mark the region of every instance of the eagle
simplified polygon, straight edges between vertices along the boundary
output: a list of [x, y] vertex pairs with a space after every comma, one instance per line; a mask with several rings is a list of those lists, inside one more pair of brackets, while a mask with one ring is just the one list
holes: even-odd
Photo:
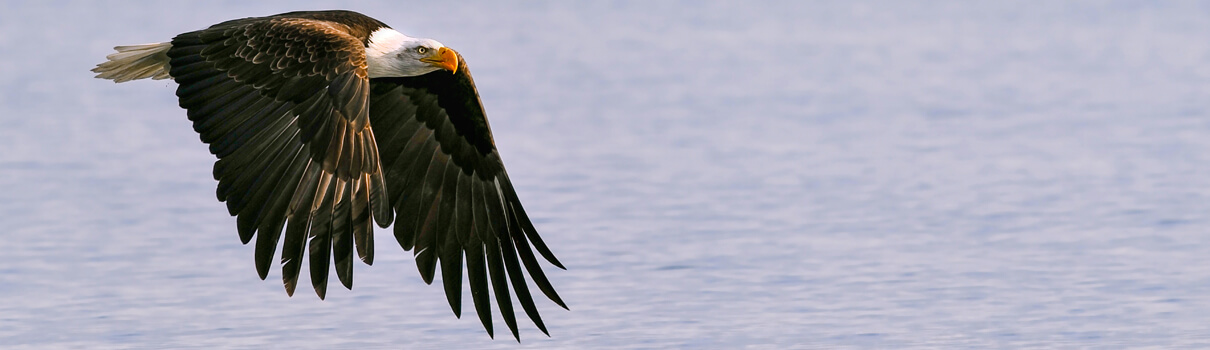
[[320, 300], [325, 297], [331, 263], [344, 287], [352, 289], [353, 255], [369, 266], [374, 258], [373, 222], [384, 228], [393, 225], [394, 238], [405, 251], [412, 251], [422, 279], [430, 285], [439, 264], [448, 304], [460, 319], [464, 263], [475, 309], [488, 335], [494, 338], [489, 289], [509, 330], [520, 341], [512, 299], [513, 294], [534, 325], [549, 337], [527, 285], [525, 273], [547, 298], [567, 310], [543, 271], [534, 251], [550, 264], [565, 269], [540, 237], [522, 206], [496, 149], [482, 103], [464, 59], [459, 53], [432, 39], [409, 37], [375, 19], [356, 12], [339, 10], [295, 12], [231, 20], [175, 36], [170, 42], [115, 47], [116, 52], [92, 70], [96, 77], [121, 82], [142, 79], [172, 79], [178, 84], [176, 94], [194, 129], [217, 160], [213, 167], [217, 196], [236, 220], [238, 234], [245, 245], [255, 238], [254, 259], [259, 278], [266, 279], [280, 240], [282, 273], [286, 293], [293, 296], [306, 254], [312, 286]]

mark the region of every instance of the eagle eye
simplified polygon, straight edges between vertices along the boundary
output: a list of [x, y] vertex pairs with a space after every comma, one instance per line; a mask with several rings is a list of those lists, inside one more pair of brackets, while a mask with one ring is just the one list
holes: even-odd
[[429, 50], [425, 47], [418, 47], [415, 51], [419, 54], [424, 54]]

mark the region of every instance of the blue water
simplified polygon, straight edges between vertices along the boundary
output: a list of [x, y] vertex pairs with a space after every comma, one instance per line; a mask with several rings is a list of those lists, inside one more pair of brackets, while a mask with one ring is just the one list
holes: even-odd
[[[519, 4], [374, 1], [350, 3], [293, 2], [231, 3], [12, 2], [0, 6], [0, 233], [0, 348], [758, 348], [1210, 348], [1210, 39], [1210, 6], [1203, 2], [714, 2], [527, 2]], [[307, 293], [286, 297], [277, 270], [265, 282], [256, 278], [251, 247], [241, 245], [223, 205], [214, 200], [213, 160], [176, 104], [171, 81], [141, 81], [117, 85], [93, 78], [89, 70], [117, 45], [155, 42], [231, 18], [328, 7], [363, 11], [411, 35], [435, 38], [463, 53], [476, 76], [500, 148], [523, 203], [568, 271], [546, 270], [572, 311], [540, 301], [550, 339], [522, 321], [522, 343], [487, 337], [470, 308], [460, 321], [448, 309], [440, 287], [423, 284], [410, 257], [382, 230], [375, 266], [358, 265], [353, 291], [332, 287], [325, 302]]]

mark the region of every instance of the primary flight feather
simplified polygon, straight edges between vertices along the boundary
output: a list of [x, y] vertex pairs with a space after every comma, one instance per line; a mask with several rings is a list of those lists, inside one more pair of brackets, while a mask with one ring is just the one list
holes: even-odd
[[425, 283], [431, 283], [439, 263], [446, 295], [454, 314], [460, 317], [463, 262], [476, 312], [489, 335], [493, 334], [489, 288], [507, 328], [519, 339], [511, 295], [515, 295], [523, 310], [542, 332], [549, 334], [537, 311], [524, 275], [528, 274], [541, 293], [560, 306], [566, 308], [541, 269], [533, 250], [554, 266], [564, 268], [542, 241], [521, 205], [497, 151], [475, 86], [462, 55], [434, 40], [409, 37], [372, 18], [351, 11], [308, 11], [233, 20], [176, 36], [169, 42], [119, 47], [94, 69], [98, 77], [119, 82], [141, 79], [174, 79], [178, 86], [176, 93], [195, 129], [217, 159], [213, 169], [218, 197], [236, 219], [239, 236], [246, 245], [255, 237], [255, 262], [260, 278], [265, 279], [280, 241], [282, 274], [287, 293], [293, 295], [306, 254], [313, 288], [320, 298], [325, 297], [330, 263], [334, 263], [339, 281], [351, 289], [353, 252], [368, 265], [374, 260], [373, 221], [384, 228], [393, 224], [395, 237], [402, 249], [415, 251], [415, 260]]

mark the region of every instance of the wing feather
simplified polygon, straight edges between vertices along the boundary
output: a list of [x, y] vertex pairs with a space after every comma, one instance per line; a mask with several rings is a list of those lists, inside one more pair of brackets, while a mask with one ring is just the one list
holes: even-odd
[[[500, 244], [500, 250], [503, 255], [503, 260], [508, 276], [512, 283], [513, 290], [526, 314], [540, 330], [549, 335], [538, 313], [518, 262], [517, 251], [509, 238], [502, 238], [498, 240]], [[510, 232], [514, 227], [514, 225], [509, 224]]]
[[431, 283], [434, 277], [434, 273], [438, 256], [438, 228], [442, 206], [442, 197], [445, 193], [443, 186], [450, 163], [439, 153], [435, 152], [424, 181], [425, 186], [420, 195], [420, 214], [413, 231], [416, 232], [415, 244], [417, 248], [416, 255], [416, 261], [422, 277], [426, 283]]
[[[402, 189], [402, 194], [395, 200], [396, 204], [395, 209], [397, 213], [394, 228], [396, 239], [403, 249], [411, 250], [414, 245], [417, 228], [421, 223], [422, 218], [428, 213], [423, 203], [424, 193], [428, 186], [423, 185], [431, 163], [441, 155], [432, 150], [436, 150], [436, 143], [426, 142], [432, 137], [431, 132], [424, 135], [417, 135], [426, 141], [416, 147], [429, 150], [426, 152], [420, 151], [415, 163], [404, 171], [408, 174], [401, 174], [393, 177], [391, 173], [386, 174], [394, 179], [387, 186]], [[395, 179], [420, 179], [407, 182], [400, 182]]]
[[340, 185], [333, 182], [340, 182], [331, 174], [324, 174], [320, 182], [317, 194], [323, 194], [322, 200], [318, 200], [312, 210], [312, 219], [307, 241], [308, 246], [310, 274], [313, 287], [320, 299], [324, 299], [326, 295], [326, 289], [330, 264], [332, 235], [334, 230], [334, 203], [337, 196], [336, 192]]
[[282, 277], [287, 293], [291, 296], [296, 288], [309, 228], [312, 217], [312, 212], [308, 210], [296, 210], [300, 207], [310, 208], [316, 194], [316, 189], [323, 174], [313, 160], [308, 160], [301, 179], [289, 206], [286, 214], [288, 222], [285, 230], [281, 261], [283, 265], [282, 270]]
[[[301, 149], [291, 149], [287, 152], [293, 155], [285, 173], [280, 180], [280, 184], [273, 186], [267, 210], [263, 211], [258, 218], [258, 230], [257, 241], [255, 249], [255, 260], [259, 278], [265, 279], [271, 266], [274, 255], [284, 226], [287, 221], [287, 212], [288, 204], [294, 195], [293, 189], [301, 180], [306, 171], [305, 165], [310, 161], [309, 153]], [[297, 130], [292, 138], [297, 139]]]
[[246, 172], [235, 181], [221, 182], [218, 190], [220, 198], [226, 198], [224, 191], [224, 183], [227, 188], [247, 188], [251, 192], [249, 196], [237, 196], [228, 201], [228, 210], [232, 215], [241, 214], [237, 216], [238, 228], [243, 243], [247, 244], [254, 234], [259, 222], [262, 218], [261, 213], [271, 209], [266, 206], [269, 194], [277, 187], [277, 182], [285, 173], [285, 167], [291, 163], [293, 156], [287, 147], [274, 147], [289, 141], [294, 135], [288, 127], [288, 122], [274, 127], [275, 133], [270, 135], [273, 141], [261, 152], [261, 156], [269, 159], [266, 171], [258, 173]]
[[[368, 218], [370, 214], [366, 204], [369, 202], [368, 192], [364, 183], [369, 182], [372, 175], [366, 173], [360, 181], [364, 184], [353, 185], [354, 196], [350, 201], [350, 214], [352, 218], [352, 232], [357, 254], [361, 261], [368, 265], [373, 263], [374, 252], [373, 247], [373, 229]], [[346, 284], [346, 287], [352, 288], [351, 270], [350, 268], [349, 280]]]
[[492, 201], [492, 197], [488, 195], [489, 190], [487, 182], [478, 182], [480, 191], [486, 225], [484, 230], [480, 232], [486, 255], [492, 285], [502, 317], [515, 338], [519, 338], [519, 333], [508, 287], [508, 280], [505, 273], [506, 268], [503, 262], [503, 255], [499, 242], [495, 237], [495, 233], [505, 225], [497, 226], [498, 220], [503, 220], [502, 215], [497, 218], [489, 214], [500, 210], [496, 205], [499, 201]]
[[469, 245], [465, 246], [467, 275], [469, 282], [474, 306], [481, 323], [490, 336], [494, 336], [493, 326], [491, 318], [491, 306], [490, 297], [488, 293], [487, 270], [488, 268], [485, 262], [484, 249], [483, 245]]
[[350, 181], [344, 181], [337, 194], [338, 202], [333, 206], [332, 243], [333, 261], [338, 278], [343, 286], [348, 289], [352, 288], [354, 229], [354, 225], [350, 220], [356, 219], [353, 213], [354, 186], [361, 179], [354, 179]]

